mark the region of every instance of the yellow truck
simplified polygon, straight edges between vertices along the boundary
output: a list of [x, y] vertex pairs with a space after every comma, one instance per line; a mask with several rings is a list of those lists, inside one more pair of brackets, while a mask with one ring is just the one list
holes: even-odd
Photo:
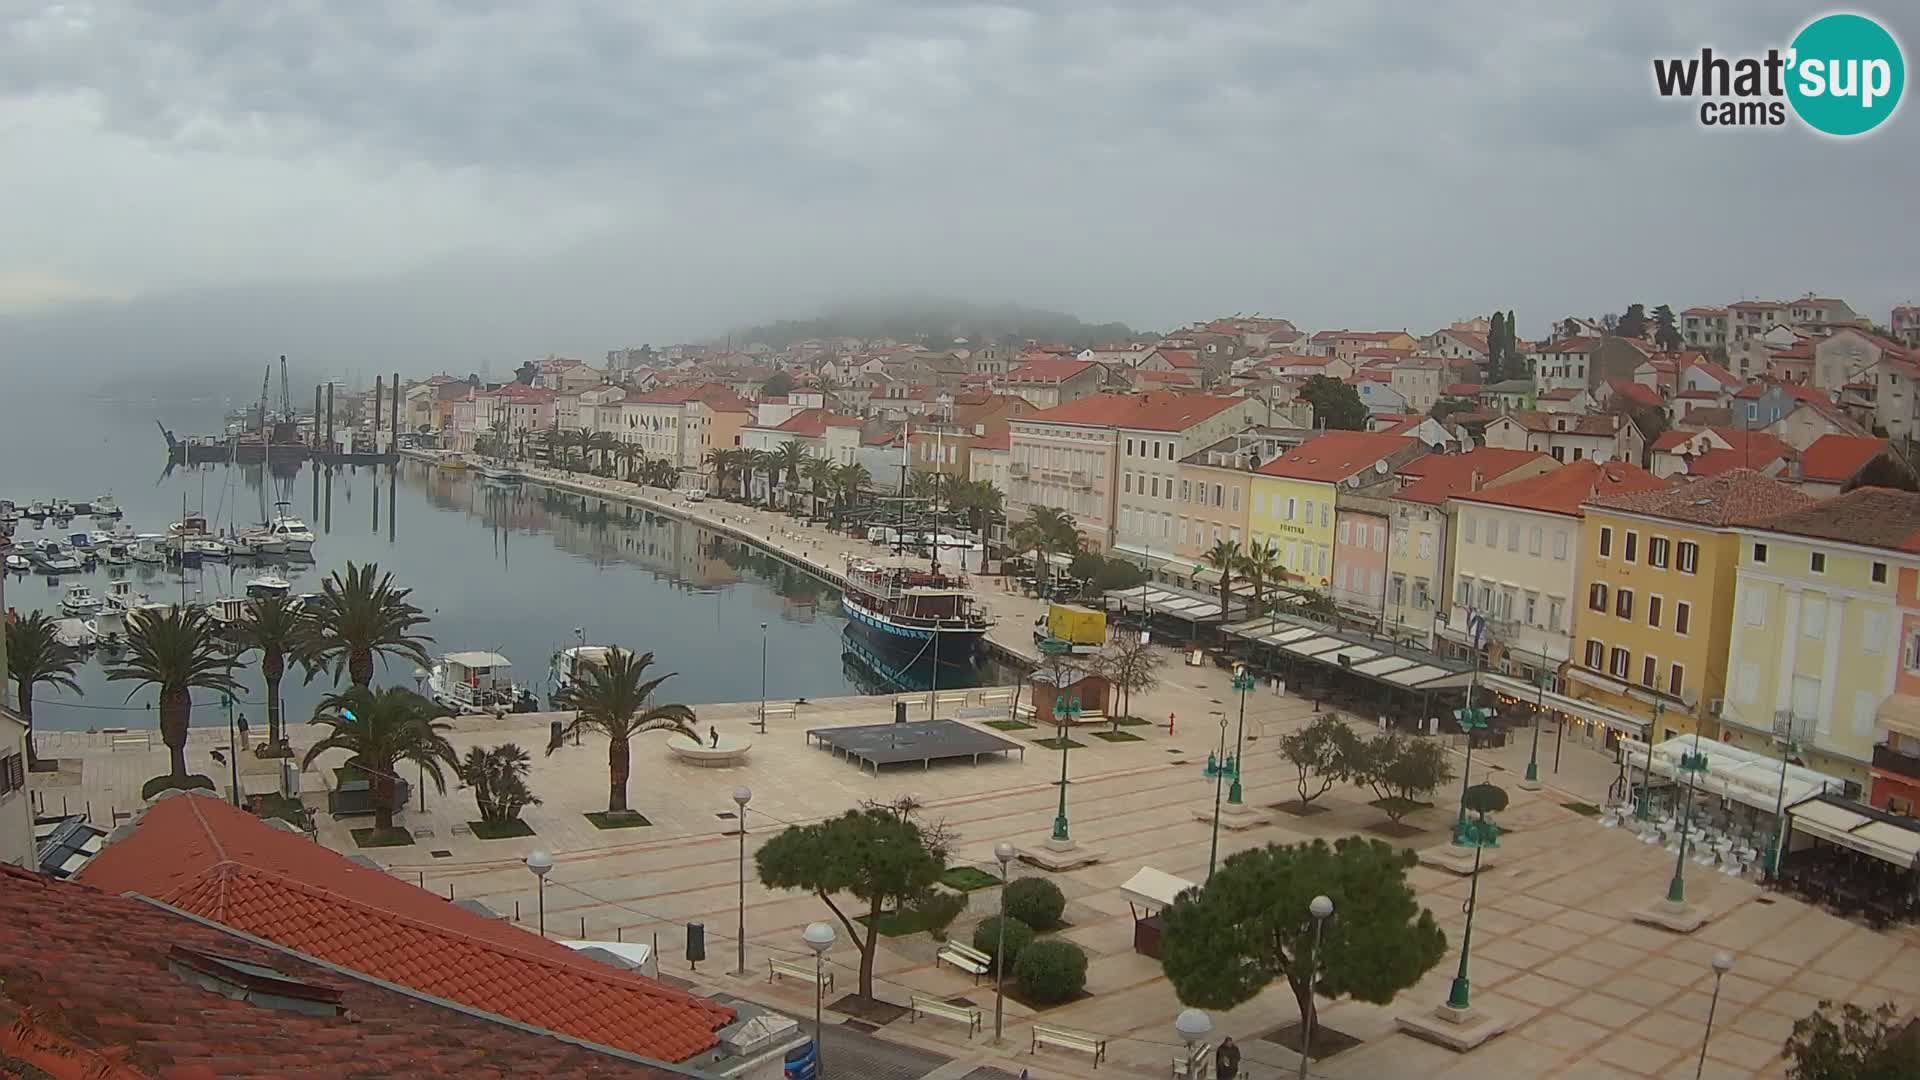
[[1066, 642], [1074, 653], [1096, 653], [1106, 642], [1106, 618], [1104, 612], [1073, 604], [1052, 603], [1049, 607], [1047, 614], [1035, 630], [1035, 640], [1039, 642], [1049, 638]]

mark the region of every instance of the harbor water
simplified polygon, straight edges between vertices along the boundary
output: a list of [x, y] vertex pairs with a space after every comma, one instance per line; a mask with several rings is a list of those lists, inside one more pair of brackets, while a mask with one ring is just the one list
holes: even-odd
[[[773, 700], [969, 686], [1004, 679], [983, 660], [973, 664], [914, 662], [848, 628], [835, 588], [774, 556], [676, 517], [535, 485], [501, 486], [478, 475], [403, 459], [398, 465], [323, 468], [303, 463], [199, 466], [168, 469], [156, 418], [178, 431], [217, 431], [227, 403], [217, 398], [162, 403], [69, 399], [53, 412], [20, 395], [0, 401], [0, 496], [23, 506], [37, 499], [86, 500], [109, 492], [125, 511], [121, 520], [140, 533], [161, 533], [186, 510], [205, 515], [213, 531], [254, 527], [284, 501], [317, 535], [312, 555], [205, 563], [196, 571], [139, 562], [50, 577], [39, 571], [5, 574], [5, 606], [23, 614], [38, 609], [58, 617], [64, 587], [76, 581], [103, 595], [119, 576], [154, 601], [201, 603], [245, 594], [247, 581], [270, 570], [290, 580], [294, 593], [319, 591], [323, 577], [350, 562], [377, 562], [429, 616], [430, 653], [488, 649], [511, 659], [513, 677], [545, 702], [552, 654], [575, 644], [610, 645], [656, 654], [655, 672], [674, 672], [657, 698], [691, 704], [755, 699], [761, 692], [763, 645], [766, 693]], [[151, 726], [154, 692], [104, 678], [111, 654], [96, 652], [80, 666], [80, 694], [42, 686], [35, 695], [36, 724], [50, 730]], [[290, 722], [303, 721], [330, 686], [324, 673], [307, 684], [296, 666], [281, 686]], [[263, 686], [247, 656], [235, 705], [259, 731], [265, 722]], [[101, 526], [82, 516], [69, 524], [17, 522], [16, 539], [47, 540]], [[226, 723], [219, 694], [196, 692], [195, 724]], [[378, 684], [416, 685], [416, 665], [399, 659], [379, 670]]]

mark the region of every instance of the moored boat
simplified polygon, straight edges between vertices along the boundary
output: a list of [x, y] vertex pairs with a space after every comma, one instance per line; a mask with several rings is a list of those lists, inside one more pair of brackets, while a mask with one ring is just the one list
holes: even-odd
[[429, 696], [437, 703], [460, 714], [497, 714], [531, 711], [538, 706], [530, 693], [512, 683], [510, 676], [511, 661], [503, 655], [487, 651], [467, 651], [446, 654], [433, 663], [428, 678]]
[[248, 597], [286, 596], [290, 594], [291, 584], [289, 580], [278, 574], [268, 572], [249, 580], [245, 586]]
[[268, 535], [284, 543], [286, 552], [301, 554], [311, 552], [315, 542], [315, 535], [302, 519], [292, 514], [289, 503], [282, 502], [275, 505], [275, 512], [268, 529]]
[[848, 565], [842, 608], [851, 620], [879, 634], [884, 642], [916, 652], [931, 648], [936, 656], [956, 657], [970, 654], [977, 650], [992, 624], [961, 576], [915, 566], [878, 564], [859, 560]]
[[551, 659], [548, 681], [548, 697], [554, 708], [559, 709], [564, 708], [565, 695], [582, 676], [583, 670], [589, 667], [604, 667], [611, 646], [583, 645], [564, 649], [555, 653]]
[[61, 602], [61, 610], [69, 614], [78, 615], [91, 613], [99, 610], [103, 602], [88, 586], [78, 583], [66, 585]]

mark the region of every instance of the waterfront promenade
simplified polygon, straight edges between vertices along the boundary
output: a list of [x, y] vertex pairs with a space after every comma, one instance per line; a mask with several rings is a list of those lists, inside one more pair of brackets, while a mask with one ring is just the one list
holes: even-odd
[[[1707, 959], [1718, 948], [1738, 957], [1724, 986], [1706, 1076], [1745, 1079], [1783, 1075], [1777, 1051], [1792, 1023], [1823, 998], [1920, 1006], [1920, 934], [1875, 932], [1690, 863], [1688, 895], [1716, 917], [1689, 938], [1637, 926], [1628, 913], [1663, 894], [1674, 863], [1664, 848], [1600, 826], [1564, 804], [1598, 801], [1616, 771], [1611, 759], [1570, 741], [1542, 790], [1525, 793], [1514, 784], [1528, 752], [1525, 741], [1474, 756], [1474, 776], [1503, 784], [1512, 797], [1498, 863], [1482, 875], [1470, 973], [1475, 1005], [1508, 1019], [1510, 1031], [1464, 1057], [1394, 1033], [1394, 1015], [1440, 1004], [1459, 958], [1455, 951], [1391, 1008], [1345, 1001], [1322, 1008], [1322, 1023], [1364, 1043], [1315, 1066], [1315, 1076], [1404, 1080], [1460, 1077], [1623, 1078], [1692, 1076], [1711, 980]], [[606, 805], [606, 742], [591, 736], [545, 757], [549, 714], [456, 720], [455, 748], [517, 741], [535, 754], [531, 785], [544, 801], [523, 814], [538, 836], [486, 842], [458, 830], [475, 815], [470, 792], [429, 793], [399, 817], [419, 838], [409, 847], [357, 851], [345, 822], [320, 816], [320, 839], [439, 894], [477, 902], [537, 930], [535, 880], [521, 861], [536, 846], [557, 854], [545, 895], [546, 931], [556, 936], [660, 941], [662, 975], [810, 1015], [810, 992], [767, 980], [767, 959], [801, 956], [800, 928], [829, 914], [816, 897], [767, 891], [751, 880], [751, 852], [777, 829], [911, 793], [958, 835], [953, 861], [988, 868], [996, 841], [1034, 844], [1046, 834], [1057, 800], [1058, 754], [1030, 744], [1025, 759], [868, 772], [806, 744], [805, 729], [890, 720], [891, 698], [813, 700], [753, 731], [757, 701], [698, 706], [699, 723], [755, 743], [743, 765], [700, 769], [673, 759], [660, 733], [634, 739], [630, 804], [653, 822], [648, 828], [601, 832], [582, 816]], [[1096, 1074], [1084, 1058], [1053, 1052], [1026, 1054], [1032, 1010], [1009, 1001], [1007, 1045], [997, 1050], [940, 1021], [888, 1023], [878, 1034], [953, 1058], [956, 1078], [974, 1063], [1047, 1075], [1164, 1075], [1176, 1046], [1170, 1020], [1180, 1008], [1154, 961], [1132, 952], [1133, 915], [1118, 886], [1144, 865], [1199, 882], [1205, 878], [1212, 832], [1194, 810], [1212, 807], [1214, 784], [1200, 770], [1221, 734], [1210, 712], [1239, 713], [1224, 672], [1167, 661], [1161, 688], [1141, 698], [1137, 713], [1179, 716], [1176, 727], [1131, 727], [1141, 741], [1109, 743], [1083, 733], [1070, 756], [1069, 812], [1076, 841], [1105, 853], [1101, 862], [1052, 877], [1068, 897], [1066, 936], [1089, 952], [1089, 998], [1046, 1011], [1045, 1022], [1109, 1035], [1111, 1059]], [[164, 752], [84, 733], [44, 733], [39, 745], [67, 766], [35, 787], [52, 810], [61, 798], [127, 811], [144, 779], [164, 769]], [[637, 493], [568, 478], [567, 486], [656, 505], [829, 571], [860, 545], [732, 504], [675, 505], [667, 493]], [[1247, 695], [1245, 789], [1259, 808], [1293, 797], [1292, 778], [1275, 752], [1277, 737], [1309, 720], [1311, 703], [1262, 688]], [[1336, 788], [1312, 819], [1266, 809], [1266, 824], [1219, 834], [1221, 856], [1251, 845], [1374, 832], [1385, 820], [1360, 789]], [[964, 997], [992, 1013], [993, 990], [934, 962], [935, 944], [922, 935], [881, 941], [879, 996], [902, 1003], [911, 992]], [[1245, 1074], [1266, 1079], [1294, 1067], [1294, 1054], [1258, 1037], [1295, 1019], [1290, 995], [1281, 988], [1214, 1019], [1244, 1047]], [[1458, 950], [1467, 880], [1422, 867], [1411, 878]], [[752, 787], [746, 838], [747, 975], [734, 976], [740, 850], [731, 791]], [[986, 588], [1003, 647], [1024, 646], [1038, 602]], [[1419, 832], [1395, 841], [1417, 848], [1445, 843], [1450, 794], [1407, 819]], [[195, 728], [188, 756], [194, 770], [226, 776], [209, 754], [227, 742], [224, 729]], [[688, 920], [705, 922], [709, 958], [693, 969], [681, 952]], [[963, 941], [996, 900], [980, 892], [952, 929]], [[843, 992], [851, 987], [858, 955], [844, 937], [832, 955]], [[671, 634], [627, 643], [673, 665]], [[301, 780], [312, 806], [335, 759], [326, 757]], [[272, 774], [246, 754], [247, 787], [272, 783]], [[290, 728], [296, 747], [309, 746], [319, 731], [298, 722]], [[1024, 742], [1052, 734], [1042, 728], [1005, 733]], [[961, 716], [985, 719], [974, 690]]]

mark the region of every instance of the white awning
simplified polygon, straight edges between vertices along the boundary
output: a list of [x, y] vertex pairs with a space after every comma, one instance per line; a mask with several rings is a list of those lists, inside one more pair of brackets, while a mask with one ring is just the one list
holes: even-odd
[[468, 668], [511, 667], [511, 661], [506, 657], [498, 653], [481, 651], [447, 653], [444, 659], [449, 663]]
[[1622, 735], [1638, 739], [1647, 736], [1651, 721], [1602, 705], [1541, 688], [1525, 680], [1494, 673], [1482, 673], [1481, 680], [1487, 687], [1528, 703], [1542, 703], [1549, 709], [1600, 724]]
[[1910, 830], [1869, 816], [1840, 805], [1816, 798], [1790, 807], [1787, 812], [1794, 832], [1808, 834], [1905, 868], [1913, 868], [1920, 853], [1920, 829]]
[[1166, 873], [1150, 867], [1143, 867], [1121, 885], [1121, 892], [1129, 901], [1151, 909], [1164, 908], [1171, 905], [1176, 897], [1182, 892], [1195, 887], [1195, 883]]
[[[1687, 776], [1678, 768], [1682, 755], [1697, 750], [1707, 756], [1708, 770], [1694, 781], [1700, 791], [1730, 799], [1772, 815], [1782, 798], [1782, 761], [1706, 737], [1678, 736], [1653, 745], [1651, 772], [1683, 784]], [[1841, 792], [1845, 785], [1840, 779], [1798, 766], [1787, 765], [1783, 802], [1791, 808], [1828, 791]], [[1648, 757], [1647, 743], [1623, 735], [1622, 742], [1629, 768], [1644, 768]]]

